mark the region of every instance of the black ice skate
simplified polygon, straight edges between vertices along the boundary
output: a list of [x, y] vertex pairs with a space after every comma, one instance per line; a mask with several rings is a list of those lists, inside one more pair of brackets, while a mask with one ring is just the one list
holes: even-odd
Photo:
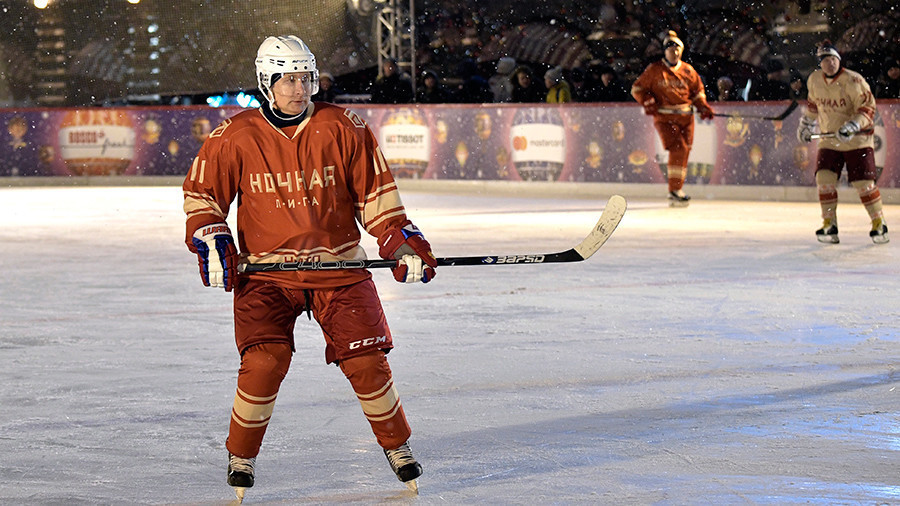
[[826, 218], [823, 223], [823, 227], [816, 231], [816, 237], [819, 242], [836, 244], [840, 242], [838, 236], [838, 230], [836, 220], [830, 218]]
[[397, 449], [389, 450], [383, 450], [386, 456], [394, 473], [395, 473], [400, 481], [405, 483], [409, 489], [418, 494], [418, 489], [416, 479], [423, 474], [423, 469], [413, 456], [407, 441]]
[[229, 453], [229, 461], [227, 473], [227, 483], [234, 488], [235, 493], [239, 502], [242, 502], [246, 488], [251, 488], [254, 484], [254, 469], [256, 457], [247, 459], [235, 456]]
[[884, 222], [883, 218], [876, 218], [873, 222], [872, 229], [869, 234], [871, 239], [876, 244], [883, 244], [889, 242], [888, 233], [888, 228]]
[[688, 207], [691, 197], [687, 195], [681, 189], [676, 191], [670, 191], [668, 195], [669, 207]]

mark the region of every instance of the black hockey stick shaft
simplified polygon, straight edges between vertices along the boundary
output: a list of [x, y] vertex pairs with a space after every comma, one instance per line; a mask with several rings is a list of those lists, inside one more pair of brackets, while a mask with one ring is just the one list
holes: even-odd
[[[609, 200], [598, 222], [583, 241], [571, 249], [554, 253], [442, 257], [436, 258], [438, 266], [511, 265], [546, 263], [576, 262], [585, 260], [595, 253], [613, 233], [624, 215], [627, 205], [623, 197], [614, 194]], [[397, 260], [368, 259], [364, 260], [342, 260], [323, 262], [316, 261], [242, 264], [239, 268], [240, 272], [257, 272], [356, 269], [391, 268], [397, 266]]]
[[720, 117], [727, 117], [740, 116], [744, 118], [768, 120], [773, 121], [781, 121], [787, 118], [800, 104], [796, 101], [792, 101], [786, 109], [780, 114], [776, 116], [768, 116], [746, 115], [737, 114], [715, 113], [712, 115]]
[[[783, 112], [776, 116], [745, 115], [737, 113], [713, 113], [713, 116], [718, 117], [740, 117], [750, 119], [759, 119], [773, 121], [781, 121], [787, 118], [800, 104], [796, 101], [792, 101], [787, 108]], [[693, 114], [696, 112], [694, 109], [683, 111], [660, 109], [660, 112], [668, 114], [683, 114], [681, 115]]]
[[[438, 266], [463, 266], [537, 263], [571, 262], [584, 260], [571, 248], [564, 252], [534, 255], [497, 255], [441, 257], [436, 258]], [[327, 270], [353, 269], [391, 268], [397, 266], [397, 260], [375, 259], [368, 259], [364, 260], [344, 260], [325, 262], [312, 261], [302, 262], [269, 263], [247, 264], [243, 266], [242, 272], [300, 271], [312, 270], [316, 271]]]

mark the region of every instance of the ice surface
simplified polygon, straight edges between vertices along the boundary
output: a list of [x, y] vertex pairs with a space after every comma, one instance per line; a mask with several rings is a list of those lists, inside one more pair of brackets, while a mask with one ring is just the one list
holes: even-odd
[[[900, 503], [900, 303], [900, 240], [879, 247], [869, 242], [866, 213], [857, 201], [840, 204], [841, 245], [821, 245], [812, 236], [819, 223], [817, 204], [694, 201], [688, 209], [668, 209], [661, 200], [633, 201], [617, 232], [592, 259], [574, 264], [442, 268], [429, 285], [400, 285], [383, 269], [375, 273], [397, 347], [389, 358], [414, 434], [410, 444], [425, 468], [417, 498], [393, 477], [341, 372], [324, 364], [321, 331], [303, 318], [298, 322], [295, 361], [284, 383], [245, 504], [763, 504]], [[234, 496], [225, 482], [226, 436], [238, 362], [233, 342], [230, 295], [200, 285], [194, 257], [184, 248], [180, 188], [24, 188], [0, 190], [0, 379], [0, 504], [228, 504]], [[604, 201], [405, 193], [407, 209], [440, 256], [561, 251], [577, 244], [597, 221]], [[887, 206], [888, 224], [900, 223], [899, 206]]]

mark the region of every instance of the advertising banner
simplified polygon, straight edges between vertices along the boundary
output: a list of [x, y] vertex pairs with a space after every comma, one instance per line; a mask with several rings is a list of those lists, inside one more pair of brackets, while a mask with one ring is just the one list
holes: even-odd
[[[649, 117], [634, 103], [606, 104], [540, 104], [348, 105], [370, 125], [397, 178], [638, 183], [663, 183], [667, 157]], [[0, 176], [185, 175], [204, 140], [221, 121], [239, 112], [240, 108], [178, 107], [41, 109], [0, 109]], [[730, 116], [695, 122], [695, 139], [688, 166], [687, 184], [813, 186], [816, 143], [800, 144], [795, 135], [801, 112], [800, 108], [784, 121], [767, 121], [752, 116], [777, 116], [788, 103], [715, 103], [716, 111]], [[875, 132], [875, 156], [881, 188], [900, 187], [900, 154], [895, 147], [900, 141], [900, 100], [879, 101]]]

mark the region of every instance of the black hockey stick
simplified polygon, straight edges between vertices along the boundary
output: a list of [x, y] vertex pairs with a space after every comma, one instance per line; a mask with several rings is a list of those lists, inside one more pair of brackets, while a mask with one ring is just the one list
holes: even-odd
[[[751, 119], [757, 119], [773, 121], [781, 121], [787, 118], [800, 104], [796, 101], [792, 101], [783, 112], [776, 116], [745, 115], [738, 113], [713, 113], [713, 116], [718, 117], [741, 117]], [[659, 112], [669, 114], [692, 114], [696, 112], [695, 110], [685, 111], [680, 111], [661, 109]]]
[[[572, 262], [583, 261], [593, 255], [610, 237], [623, 217], [627, 207], [626, 201], [622, 196], [613, 195], [608, 201], [599, 220], [585, 239], [571, 249], [556, 253], [496, 255], [452, 257], [440, 257], [436, 259], [438, 266], [507, 265]], [[312, 270], [360, 269], [373, 268], [389, 268], [397, 266], [397, 260], [366, 259], [368, 260], [343, 260], [324, 262], [313, 261], [297, 262], [242, 264], [239, 268], [239, 272], [301, 271]]]
[[714, 116], [732, 117], [733, 116], [741, 116], [745, 118], [758, 119], [774, 121], [781, 121], [787, 118], [799, 105], [798, 101], [792, 100], [788, 107], [781, 113], [776, 116], [758, 116], [752, 115], [730, 114], [714, 114]]

